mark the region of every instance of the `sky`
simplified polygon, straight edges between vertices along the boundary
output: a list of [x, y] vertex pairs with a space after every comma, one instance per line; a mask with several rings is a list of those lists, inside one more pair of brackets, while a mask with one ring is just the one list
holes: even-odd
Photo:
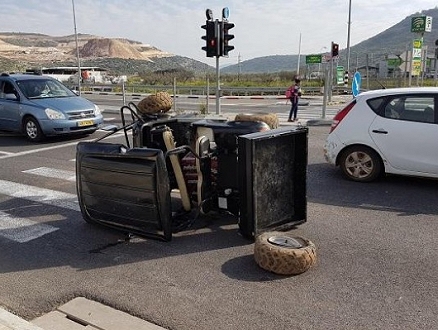
[[[230, 13], [228, 20], [236, 25], [230, 32], [236, 37], [228, 43], [236, 48], [229, 53], [229, 58], [220, 57], [220, 65], [234, 64], [254, 58], [273, 55], [312, 54], [325, 52], [329, 50], [332, 41], [339, 44], [341, 49], [347, 48], [348, 32], [350, 25], [350, 47], [372, 37], [396, 24], [408, 16], [437, 6], [436, 0], [306, 0], [230, 0], [226, 1], [174, 0], [26, 0], [0, 0], [0, 10], [3, 14], [0, 23], [0, 32], [28, 32], [59, 36], [71, 35], [75, 33], [74, 15], [76, 19], [76, 32], [82, 34], [88, 34], [111, 38], [124, 38], [151, 45], [163, 51], [197, 60], [215, 66], [215, 58], [207, 58], [202, 48], [206, 42], [200, 38], [206, 33], [201, 27], [206, 21], [205, 10], [212, 9], [214, 19], [222, 20], [222, 9], [227, 7]], [[351, 15], [348, 14], [351, 3]]]

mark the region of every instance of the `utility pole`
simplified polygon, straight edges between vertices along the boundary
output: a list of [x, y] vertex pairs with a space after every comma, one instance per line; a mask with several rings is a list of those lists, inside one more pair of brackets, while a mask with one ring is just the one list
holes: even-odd
[[301, 34], [300, 32], [299, 43], [298, 56], [297, 71], [297, 75], [299, 75], [300, 71], [300, 63], [301, 47]]
[[351, 21], [351, 4], [352, 0], [349, 0], [349, 8], [348, 23], [347, 42], [347, 66], [346, 71], [349, 72], [350, 72], [350, 39]]
[[239, 51], [238, 58], [238, 80], [240, 80], [241, 70], [241, 55]]
[[75, 8], [74, 4], [74, 0], [72, 0], [73, 13], [74, 29], [76, 46], [76, 50], [78, 70], [78, 91], [79, 97], [81, 94], [81, 71], [80, 58], [78, 42], [78, 38], [76, 25]]

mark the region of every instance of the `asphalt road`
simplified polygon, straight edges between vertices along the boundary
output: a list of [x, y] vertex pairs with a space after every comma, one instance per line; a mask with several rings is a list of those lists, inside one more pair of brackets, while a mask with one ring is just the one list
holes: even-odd
[[[208, 114], [213, 115], [227, 113], [231, 114], [244, 113], [252, 113], [271, 112], [276, 113], [279, 117], [287, 118], [290, 108], [290, 103], [284, 99], [276, 97], [256, 97], [252, 98], [248, 97], [243, 97], [239, 98], [220, 98], [219, 114], [216, 107], [216, 101], [213, 97], [208, 100]], [[341, 105], [337, 101], [327, 105], [325, 113], [323, 113], [322, 106], [322, 97], [307, 96], [300, 100], [298, 116], [308, 119], [318, 119], [322, 117], [331, 118], [340, 109]], [[135, 95], [127, 94], [124, 101], [121, 94], [102, 94], [94, 93], [92, 94], [82, 94], [82, 96], [99, 105], [101, 109], [108, 113], [120, 113], [120, 108], [129, 102], [133, 102], [136, 104], [146, 95]], [[198, 113], [202, 108], [207, 106], [207, 101], [205, 97], [201, 96], [179, 96], [174, 101], [172, 111], [180, 113]], [[351, 96], [335, 96], [334, 99], [343, 101], [351, 99]]]
[[[104, 134], [98, 131], [91, 137], [80, 139], [56, 139], [37, 145], [28, 143], [24, 138], [0, 133], [0, 304], [30, 320], [76, 297], [81, 296], [104, 303], [170, 329], [180, 330], [241, 329], [304, 329], [308, 330], [347, 329], [437, 329], [438, 289], [436, 278], [438, 271], [436, 236], [438, 229], [438, 181], [398, 177], [389, 177], [378, 183], [362, 184], [342, 180], [339, 172], [325, 163], [321, 149], [329, 127], [309, 127], [308, 206], [307, 222], [292, 231], [297, 235], [301, 235], [315, 242], [318, 257], [316, 267], [298, 276], [277, 276], [259, 268], [253, 260], [253, 243], [238, 235], [234, 220], [213, 218], [197, 222], [193, 229], [175, 235], [172, 242], [166, 243], [136, 237], [127, 241], [125, 236], [84, 222], [78, 209], [74, 179], [76, 142]], [[109, 141], [123, 142], [123, 136], [118, 136]]]

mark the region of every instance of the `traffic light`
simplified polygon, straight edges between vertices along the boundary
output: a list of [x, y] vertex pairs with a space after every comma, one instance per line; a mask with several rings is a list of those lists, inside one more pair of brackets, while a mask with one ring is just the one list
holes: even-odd
[[206, 30], [206, 34], [201, 38], [206, 41], [206, 46], [202, 47], [202, 50], [206, 51], [206, 56], [209, 57], [219, 56], [219, 42], [217, 32], [217, 27], [218, 23], [217, 19], [216, 21], [207, 20], [205, 25], [203, 25], [200, 27]]
[[338, 56], [339, 54], [339, 44], [337, 44], [333, 42], [332, 41], [332, 45], [331, 54], [332, 58]]
[[221, 21], [220, 37], [221, 35], [220, 42], [221, 40], [220, 56], [228, 56], [228, 52], [234, 49], [234, 46], [229, 45], [229, 40], [233, 39], [235, 35], [229, 34], [229, 30], [233, 28], [235, 25], [226, 21]]

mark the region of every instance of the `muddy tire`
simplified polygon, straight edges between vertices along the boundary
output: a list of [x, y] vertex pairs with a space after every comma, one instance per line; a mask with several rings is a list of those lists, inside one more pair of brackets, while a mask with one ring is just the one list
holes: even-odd
[[260, 121], [264, 122], [272, 129], [278, 128], [279, 124], [279, 120], [277, 115], [274, 113], [266, 113], [262, 114], [237, 114], [235, 118], [235, 121]]
[[306, 271], [316, 263], [316, 249], [314, 244], [308, 239], [300, 237], [294, 237], [287, 233], [281, 232], [267, 232], [257, 236], [255, 240], [254, 255], [256, 263], [262, 268], [271, 272], [282, 275], [295, 275], [300, 274]]
[[164, 113], [168, 111], [172, 108], [172, 99], [170, 95], [166, 92], [158, 92], [155, 94], [149, 95], [140, 101], [137, 106], [140, 114], [149, 114]]

